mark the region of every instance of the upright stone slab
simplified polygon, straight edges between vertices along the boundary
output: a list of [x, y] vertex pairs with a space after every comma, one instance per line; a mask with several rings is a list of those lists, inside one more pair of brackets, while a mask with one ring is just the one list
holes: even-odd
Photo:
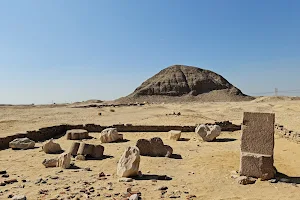
[[269, 113], [253, 113], [245, 112], [244, 114], [242, 130], [241, 145], [240, 173], [240, 174], [244, 176], [261, 178], [265, 180], [273, 178], [275, 175], [275, 171], [273, 166], [274, 158], [273, 160], [274, 144], [274, 132], [275, 114]]
[[244, 152], [249, 152], [253, 153], [269, 155], [273, 155], [274, 143], [274, 132], [275, 114], [273, 113], [257, 113], [245, 112], [244, 115], [242, 128], [241, 147], [241, 151]]

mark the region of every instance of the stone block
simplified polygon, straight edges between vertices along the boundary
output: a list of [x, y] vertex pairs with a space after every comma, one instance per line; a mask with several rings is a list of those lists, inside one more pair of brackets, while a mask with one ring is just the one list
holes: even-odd
[[263, 178], [261, 179], [267, 180], [275, 177], [275, 171], [273, 165], [274, 160], [272, 155], [267, 155], [248, 153], [243, 152], [241, 153], [240, 168], [240, 175], [250, 177]]
[[73, 130], [69, 130], [66, 132], [66, 136], [67, 140], [77, 140], [88, 139], [89, 137], [88, 131], [87, 131], [83, 129], [71, 129]]
[[73, 145], [70, 146], [69, 152], [72, 156], [76, 156], [79, 148], [80, 144], [79, 142], [75, 142], [71, 144]]
[[255, 113], [245, 112], [244, 115], [242, 128], [241, 147], [241, 151], [244, 152], [248, 152], [267, 155], [273, 155], [274, 145], [274, 132], [275, 114], [271, 113]]

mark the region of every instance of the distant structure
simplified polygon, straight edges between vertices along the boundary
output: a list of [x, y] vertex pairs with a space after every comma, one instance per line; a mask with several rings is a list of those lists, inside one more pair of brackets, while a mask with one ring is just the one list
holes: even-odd
[[243, 92], [230, 83], [220, 75], [214, 72], [196, 67], [183, 65], [173, 65], [162, 70], [158, 73], [144, 82], [132, 93], [126, 97], [119, 99], [125, 101], [144, 100], [149, 102], [156, 101], [177, 101], [201, 100], [206, 101], [235, 101], [252, 100], [255, 99], [242, 93]]

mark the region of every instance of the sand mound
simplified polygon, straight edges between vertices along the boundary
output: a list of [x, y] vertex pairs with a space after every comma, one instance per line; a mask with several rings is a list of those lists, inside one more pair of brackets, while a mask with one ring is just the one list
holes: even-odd
[[289, 101], [294, 100], [293, 97], [283, 96], [266, 96], [262, 97], [258, 97], [251, 102], [255, 102], [258, 103], [267, 102], [272, 102], [285, 101]]
[[146, 101], [153, 102], [172, 101], [170, 102], [179, 101], [199, 101], [197, 100], [206, 101], [233, 101], [252, 100], [253, 98], [244, 94], [237, 88], [230, 83], [224, 78], [222, 76], [211, 71], [195, 67], [180, 65], [174, 65], [164, 69], [157, 74], [147, 80], [132, 93], [126, 97], [119, 99], [119, 101]]

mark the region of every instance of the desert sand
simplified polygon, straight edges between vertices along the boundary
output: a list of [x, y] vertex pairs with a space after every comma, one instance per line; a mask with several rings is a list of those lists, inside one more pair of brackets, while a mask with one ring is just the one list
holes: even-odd
[[[294, 142], [275, 135], [275, 166], [279, 172], [288, 176], [293, 183], [271, 183], [267, 181], [258, 181], [252, 185], [239, 185], [231, 176], [231, 172], [239, 169], [240, 147], [240, 130], [235, 132], [222, 132], [219, 140], [215, 142], [203, 142], [196, 137], [195, 133], [182, 133], [183, 141], [174, 141], [168, 140], [167, 133], [124, 133], [124, 137], [128, 142], [104, 144], [106, 158], [102, 160], [72, 161], [79, 169], [44, 168], [42, 161], [46, 158], [56, 157], [56, 155], [45, 154], [40, 148], [19, 151], [8, 149], [0, 151], [0, 170], [7, 170], [10, 178], [25, 179], [26, 183], [20, 182], [0, 187], [0, 199], [7, 199], [9, 194], [24, 194], [29, 199], [62, 199], [73, 196], [78, 197], [81, 189], [93, 187], [95, 191], [91, 192], [90, 199], [122, 199], [121, 194], [125, 193], [130, 186], [133, 191], [141, 191], [143, 199], [161, 199], [161, 191], [157, 190], [160, 186], [168, 186], [167, 193], [163, 195], [166, 200], [173, 191], [181, 195], [179, 199], [186, 199], [188, 195], [195, 195], [195, 199], [216, 199], [220, 200], [255, 199], [299, 199], [300, 188], [296, 185], [300, 182], [300, 159], [300, 145]], [[14, 134], [49, 126], [63, 124], [80, 124], [93, 123], [103, 125], [110, 125], [120, 123], [142, 124], [149, 125], [192, 125], [209, 122], [229, 120], [236, 124], [241, 124], [244, 111], [258, 112], [274, 112], [276, 116], [276, 122], [282, 124], [290, 130], [300, 131], [299, 119], [300, 101], [292, 100], [288, 98], [273, 98], [263, 97], [252, 101], [242, 102], [181, 103], [167, 104], [168, 103], [153, 104], [137, 107], [93, 108], [72, 108], [74, 105], [16, 106], [0, 106], [0, 137]], [[149, 138], [156, 136], [163, 138], [165, 144], [172, 146], [175, 154], [180, 155], [183, 159], [165, 158], [141, 157], [140, 170], [146, 175], [144, 180], [135, 180], [130, 183], [120, 183], [116, 174], [116, 168], [118, 160], [126, 147], [135, 145], [136, 141], [141, 138]], [[55, 141], [62, 145], [63, 150], [67, 150], [72, 142], [63, 137]], [[168, 175], [172, 180], [159, 180], [154, 183], [151, 179], [151, 175]], [[99, 144], [98, 133], [92, 133], [93, 139], [85, 142]], [[106, 180], [99, 180], [98, 175], [102, 172], [108, 175]], [[34, 184], [39, 178], [48, 179], [45, 184]], [[48, 190], [48, 195], [38, 193], [41, 189]], [[181, 112], [181, 116], [167, 115], [174, 112]], [[106, 188], [112, 182], [112, 191]], [[41, 147], [43, 143], [37, 143], [36, 147]], [[91, 171], [83, 170], [90, 167]], [[108, 193], [112, 197], [105, 197]], [[86, 199], [85, 195], [79, 199]], [[101, 112], [101, 117], [97, 114]]]

